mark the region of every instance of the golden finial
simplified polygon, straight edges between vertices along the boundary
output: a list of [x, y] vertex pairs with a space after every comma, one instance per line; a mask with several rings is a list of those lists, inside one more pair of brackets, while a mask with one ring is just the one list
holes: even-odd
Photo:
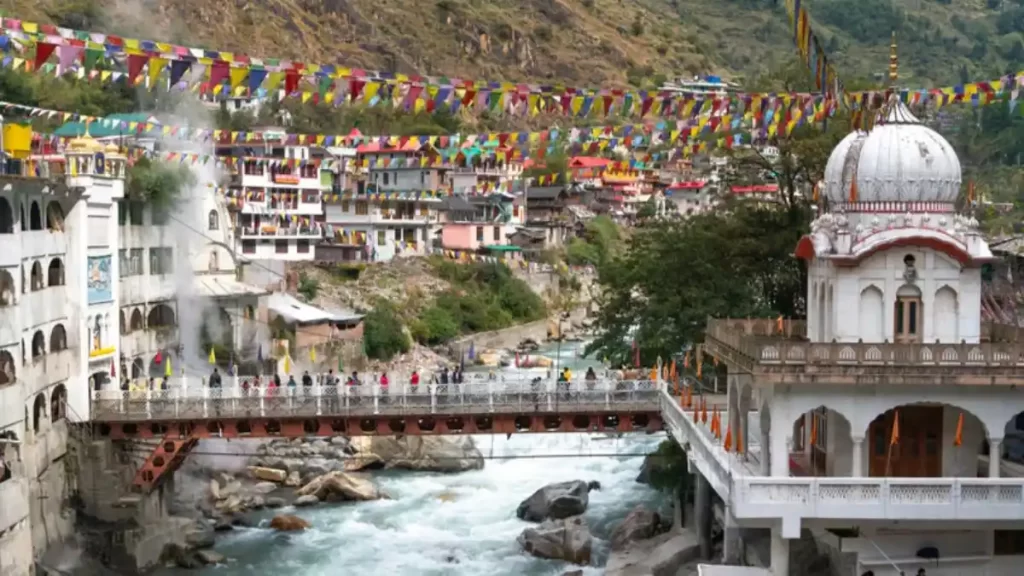
[[898, 78], [898, 59], [897, 50], [896, 31], [892, 32], [891, 40], [889, 62], [889, 80], [890, 86], [894, 86]]

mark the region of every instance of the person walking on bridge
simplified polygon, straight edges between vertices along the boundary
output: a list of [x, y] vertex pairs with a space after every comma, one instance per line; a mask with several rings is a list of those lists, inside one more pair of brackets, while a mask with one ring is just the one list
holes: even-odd
[[386, 372], [382, 372], [379, 382], [381, 403], [385, 405], [388, 401], [388, 395], [389, 379]]

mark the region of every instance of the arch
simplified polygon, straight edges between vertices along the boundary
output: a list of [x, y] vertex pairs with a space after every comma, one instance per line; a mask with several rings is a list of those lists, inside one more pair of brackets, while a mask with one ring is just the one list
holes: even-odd
[[32, 291], [37, 291], [42, 289], [45, 287], [41, 265], [39, 261], [34, 261], [31, 268], [30, 277], [30, 285]]
[[209, 254], [208, 271], [212, 272], [216, 272], [219, 268], [219, 264], [218, 251], [214, 246]]
[[47, 286], [63, 286], [65, 283], [65, 272], [63, 263], [59, 257], [55, 257], [50, 262], [48, 266], [47, 279]]
[[214, 231], [219, 229], [219, 215], [215, 209], [209, 211], [208, 218], [208, 230]]
[[36, 433], [40, 432], [42, 422], [44, 421], [46, 414], [46, 402], [45, 393], [39, 393], [35, 398], [33, 406], [33, 431]]
[[144, 377], [146, 374], [146, 370], [145, 361], [141, 357], [137, 357], [132, 361], [131, 370], [131, 378], [136, 379]]
[[853, 451], [852, 428], [851, 422], [844, 414], [825, 405], [820, 405], [797, 415], [791, 425], [790, 468], [796, 468], [796, 472], [814, 476], [851, 476], [853, 472], [853, 461], [856, 456]]
[[243, 316], [245, 320], [252, 321], [256, 320], [255, 308], [251, 305], [246, 305], [243, 310]]
[[[27, 231], [27, 220], [25, 216], [25, 205], [22, 200], [19, 204], [19, 215], [20, 227], [21, 231]], [[26, 423], [28, 420], [26, 416]]]
[[885, 341], [885, 330], [884, 326], [885, 318], [884, 298], [882, 290], [873, 284], [864, 288], [861, 292], [859, 306], [859, 336], [863, 341], [879, 343]]
[[40, 212], [39, 202], [32, 201], [30, 206], [29, 225], [29, 229], [34, 231], [43, 230], [41, 210]]
[[14, 358], [7, 350], [0, 350], [0, 386], [11, 384], [15, 382], [17, 376]]
[[56, 422], [66, 417], [67, 390], [64, 384], [57, 384], [51, 394], [50, 402], [51, 418], [51, 422]]
[[935, 294], [932, 309], [932, 315], [933, 335], [937, 342], [948, 343], [955, 343], [959, 341], [958, 334], [958, 297], [956, 291], [948, 285], [943, 285]]
[[64, 232], [64, 221], [65, 217], [63, 209], [58, 201], [50, 201], [46, 207], [46, 226], [48, 230], [55, 232]]
[[31, 346], [31, 359], [34, 361], [46, 354], [46, 346], [45, 337], [42, 330], [37, 330], [33, 336]]
[[149, 312], [147, 319], [147, 326], [151, 328], [170, 327], [175, 326], [175, 315], [174, 311], [169, 305], [160, 303], [154, 306]]
[[67, 337], [66, 330], [62, 324], [56, 324], [51, 331], [50, 340], [50, 352], [59, 352], [67, 349]]
[[110, 374], [105, 371], [99, 371], [91, 374], [89, 380], [92, 385], [92, 389], [96, 391], [102, 390], [111, 380]]
[[977, 475], [977, 457], [981, 452], [988, 436], [987, 425], [971, 411], [950, 403], [929, 401], [916, 402], [891, 403], [868, 424], [864, 435], [866, 456], [865, 475], [887, 477], [973, 477]]
[[14, 216], [12, 207], [6, 198], [0, 198], [0, 234], [12, 234], [14, 231]]
[[143, 320], [142, 313], [140, 308], [135, 308], [132, 312], [130, 319], [129, 328], [129, 332], [135, 332], [133, 331], [144, 329], [144, 325]]
[[14, 304], [16, 290], [13, 278], [9, 272], [5, 270], [0, 270], [0, 307], [6, 307]]

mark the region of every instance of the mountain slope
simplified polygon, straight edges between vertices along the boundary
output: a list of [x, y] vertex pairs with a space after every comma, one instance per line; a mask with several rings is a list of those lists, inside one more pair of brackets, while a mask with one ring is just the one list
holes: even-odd
[[[251, 55], [294, 58], [317, 63], [337, 62], [352, 66], [483, 79], [526, 80], [587, 86], [606, 85], [654, 85], [665, 78], [712, 72], [738, 79], [750, 79], [793, 57], [794, 50], [781, 0], [386, 0], [230, 0], [208, 3], [191, 0], [0, 0], [0, 9], [5, 15], [81, 28], [218, 49], [243, 51]], [[846, 78], [867, 78], [886, 70], [890, 31], [900, 32], [902, 84], [913, 86], [956, 83], [961, 77], [985, 80], [1024, 65], [1024, 9], [1019, 0], [904, 0], [896, 8], [891, 0], [809, 0], [816, 30]]]

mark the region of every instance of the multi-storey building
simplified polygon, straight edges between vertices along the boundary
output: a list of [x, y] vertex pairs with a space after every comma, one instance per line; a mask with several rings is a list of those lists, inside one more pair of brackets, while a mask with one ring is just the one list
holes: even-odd
[[387, 147], [375, 143], [357, 147], [356, 163], [366, 171], [366, 180], [358, 183], [354, 190], [332, 195], [325, 209], [326, 235], [328, 240], [318, 249], [317, 260], [383, 262], [398, 257], [428, 254], [437, 231], [438, 215], [437, 210], [442, 198], [449, 193], [448, 166], [441, 164], [439, 154], [428, 145], [423, 146], [409, 142], [405, 146]]
[[307, 146], [289, 145], [283, 132], [277, 137], [265, 130], [260, 133], [261, 140], [242, 143], [223, 143], [218, 146], [218, 155], [225, 158], [232, 171], [229, 192], [233, 205], [231, 225], [234, 233], [233, 245], [239, 255], [249, 260], [284, 261], [308, 261], [314, 258], [315, 246], [323, 237], [323, 197], [325, 189], [330, 189], [330, 178], [321, 174], [324, 156], [321, 150]]
[[488, 194], [511, 191], [514, 183], [522, 175], [524, 168], [523, 160], [513, 160], [515, 151], [511, 148], [498, 146], [497, 142], [481, 144], [462, 149], [461, 158], [456, 158], [456, 164], [466, 164], [453, 167], [449, 175], [452, 193], [465, 195]]
[[514, 251], [519, 251], [519, 247], [509, 244], [509, 232], [515, 230], [507, 225], [512, 220], [514, 209], [514, 197], [509, 194], [492, 194], [467, 197], [453, 196], [444, 199], [440, 206], [441, 236], [440, 247], [446, 250], [473, 251], [488, 250], [499, 254]]
[[983, 269], [994, 258], [974, 218], [957, 212], [962, 170], [952, 146], [893, 98], [871, 132], [853, 132], [837, 145], [826, 166], [824, 192], [829, 204], [794, 250], [808, 267], [807, 320], [710, 320], [705, 349], [728, 365], [728, 411], [720, 435], [690, 421], [675, 420], [697, 471], [699, 501], [715, 489], [725, 504], [727, 560], [736, 560], [731, 543], [740, 529], [770, 529], [771, 568], [777, 576], [806, 573], [806, 567], [790, 565], [791, 544], [805, 529], [815, 534], [843, 574], [1018, 575], [1024, 565], [1024, 481], [1018, 467], [1005, 463], [1006, 443], [1021, 423], [1024, 343], [1019, 327], [983, 323], [981, 308]]

